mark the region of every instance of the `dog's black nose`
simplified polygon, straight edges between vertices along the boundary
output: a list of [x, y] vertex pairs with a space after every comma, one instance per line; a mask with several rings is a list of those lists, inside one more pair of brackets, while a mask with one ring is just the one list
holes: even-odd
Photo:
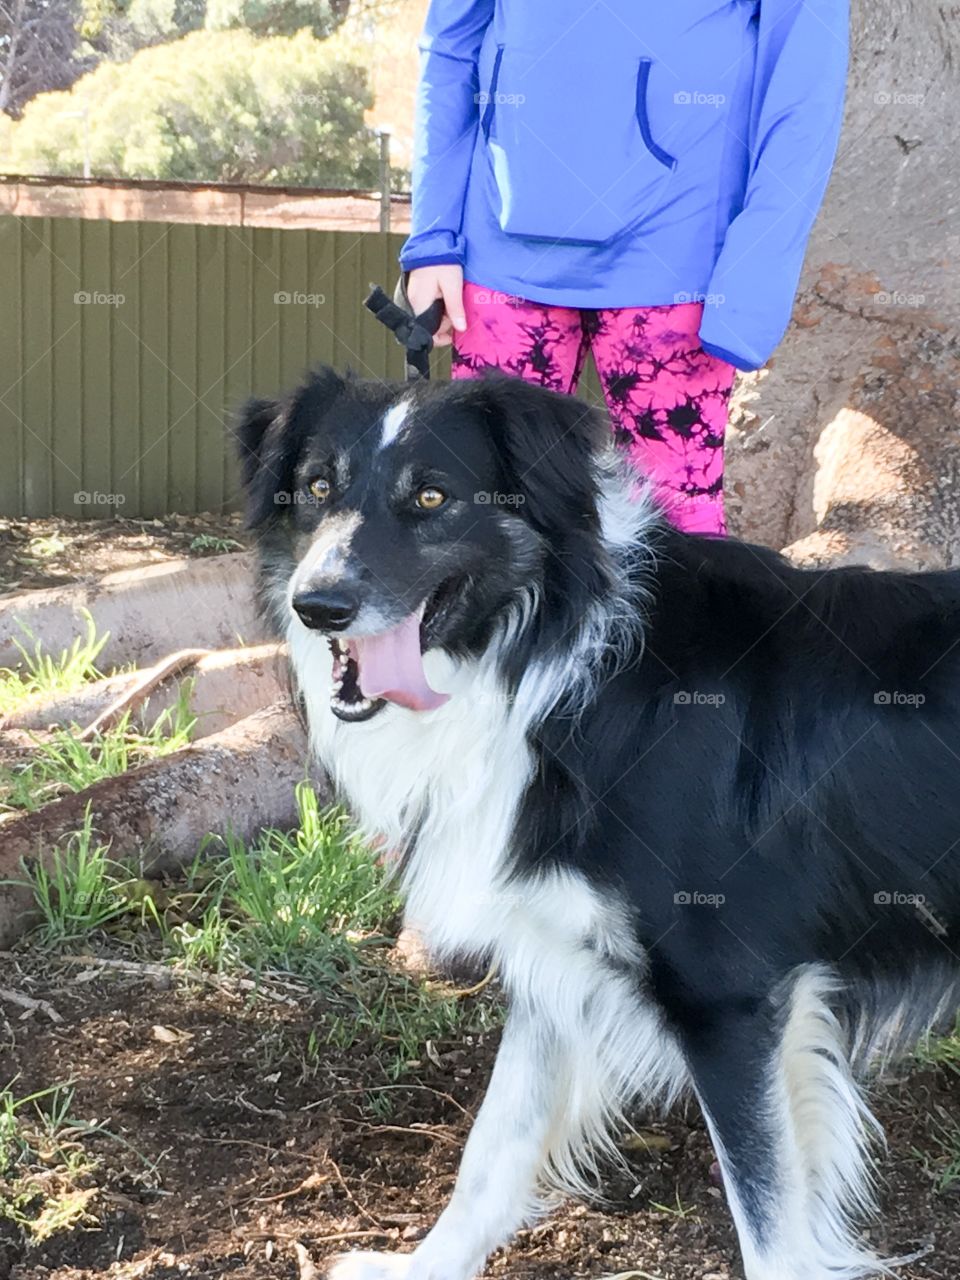
[[305, 625], [309, 628], [335, 632], [344, 631], [356, 617], [359, 607], [357, 599], [343, 588], [329, 588], [299, 592], [292, 598], [292, 607]]

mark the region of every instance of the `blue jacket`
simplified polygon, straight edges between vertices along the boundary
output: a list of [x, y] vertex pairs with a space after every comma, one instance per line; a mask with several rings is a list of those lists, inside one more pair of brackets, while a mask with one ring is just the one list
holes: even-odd
[[648, 306], [698, 300], [705, 302], [700, 336], [705, 348], [745, 370], [762, 367], [783, 335], [789, 320], [807, 242], [833, 163], [841, 123], [848, 51], [848, 0], [432, 0], [420, 45], [422, 64], [417, 110], [412, 233], [400, 252], [403, 268], [456, 262], [474, 283], [534, 300], [582, 308]]

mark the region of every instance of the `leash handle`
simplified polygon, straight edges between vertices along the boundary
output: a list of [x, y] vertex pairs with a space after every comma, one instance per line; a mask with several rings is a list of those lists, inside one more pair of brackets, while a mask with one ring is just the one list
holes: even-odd
[[416, 316], [393, 302], [381, 287], [373, 285], [363, 305], [382, 323], [393, 332], [397, 340], [405, 348], [405, 377], [407, 381], [430, 378], [429, 354], [433, 346], [433, 337], [440, 325], [444, 310], [442, 299], [437, 299], [423, 312]]

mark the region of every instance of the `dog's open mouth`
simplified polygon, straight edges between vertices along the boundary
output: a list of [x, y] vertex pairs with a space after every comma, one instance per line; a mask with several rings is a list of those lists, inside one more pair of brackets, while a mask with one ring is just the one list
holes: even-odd
[[359, 684], [359, 668], [356, 658], [351, 655], [348, 643], [332, 636], [327, 639], [333, 656], [332, 683], [330, 701], [332, 711], [340, 719], [349, 722], [363, 721], [372, 717], [385, 706], [385, 698], [369, 698], [364, 695]]
[[446, 586], [436, 593], [417, 610], [389, 629], [375, 635], [351, 637], [328, 636], [328, 641], [333, 657], [333, 683], [331, 691], [331, 710], [343, 721], [354, 722], [370, 719], [390, 701], [413, 711], [433, 710], [448, 701], [448, 695], [433, 690], [428, 683], [423, 664], [423, 655], [437, 632], [437, 625], [452, 594]]

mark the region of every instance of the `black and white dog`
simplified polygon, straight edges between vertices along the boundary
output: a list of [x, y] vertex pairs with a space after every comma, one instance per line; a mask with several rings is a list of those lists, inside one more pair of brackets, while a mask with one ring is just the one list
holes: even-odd
[[335, 1280], [468, 1280], [539, 1206], [544, 1189], [588, 1187], [628, 1105], [668, 1102], [687, 1087], [697, 1096], [716, 1146], [749, 1280], [851, 1280], [881, 1267], [858, 1240], [855, 1221], [871, 1207], [870, 1143], [875, 1127], [856, 1075], [955, 1017], [960, 993], [960, 573], [896, 574], [857, 569], [801, 571], [767, 549], [673, 531], [605, 447], [606, 427], [581, 402], [505, 378], [405, 387], [358, 381], [322, 369], [286, 401], [248, 403], [237, 426], [252, 527], [258, 531], [264, 599], [288, 645], [316, 750], [364, 825], [400, 850], [408, 917], [437, 953], [495, 957], [511, 1003], [501, 1050], [448, 1207], [413, 1255], [350, 1254], [333, 1265]]

